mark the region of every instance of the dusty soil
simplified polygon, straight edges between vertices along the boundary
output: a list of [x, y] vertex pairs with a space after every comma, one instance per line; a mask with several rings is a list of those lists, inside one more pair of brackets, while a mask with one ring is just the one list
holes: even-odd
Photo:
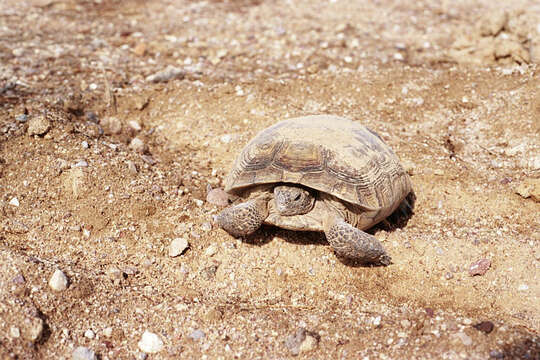
[[[536, 1], [516, 1], [501, 11], [493, 1], [247, 1], [100, 1], [4, 0], [0, 7], [0, 358], [71, 358], [75, 348], [82, 346], [102, 359], [145, 359], [138, 343], [144, 331], [155, 333], [164, 345], [148, 358], [290, 358], [339, 358], [362, 359], [435, 358], [458, 359], [515, 358], [540, 359], [540, 246], [540, 75], [538, 47], [540, 36], [540, 7]], [[216, 228], [213, 218], [221, 209], [205, 200], [209, 188], [219, 188], [239, 149], [260, 130], [286, 117], [325, 113], [349, 117], [377, 131], [397, 153], [412, 176], [417, 199], [414, 214], [404, 227], [372, 229], [394, 259], [389, 267], [365, 267], [339, 260], [320, 234], [300, 233], [265, 227], [243, 242]], [[54, 291], [47, 282], [58, 268], [70, 279], [66, 290]], [[176, 238], [186, 238], [190, 247], [179, 256], [169, 257], [169, 243]], [[470, 265], [481, 260], [490, 267], [471, 277]], [[301, 328], [307, 329], [307, 337], [290, 338]]]

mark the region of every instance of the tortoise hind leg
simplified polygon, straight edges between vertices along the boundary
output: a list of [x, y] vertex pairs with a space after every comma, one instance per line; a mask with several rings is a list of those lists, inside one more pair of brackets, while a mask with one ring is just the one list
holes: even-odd
[[325, 234], [328, 241], [338, 255], [353, 260], [359, 261], [363, 263], [373, 263], [388, 266], [391, 262], [391, 258], [386, 253], [381, 243], [373, 236], [352, 226], [339, 217], [335, 217], [325, 228]]
[[249, 235], [257, 230], [268, 216], [267, 200], [259, 199], [255, 199], [226, 208], [218, 215], [217, 219], [218, 225], [234, 237], [241, 237]]

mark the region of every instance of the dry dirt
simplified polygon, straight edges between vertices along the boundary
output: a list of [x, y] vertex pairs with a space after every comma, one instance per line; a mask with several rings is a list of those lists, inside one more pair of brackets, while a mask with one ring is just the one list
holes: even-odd
[[[540, 37], [540, 5], [535, 1], [507, 2], [503, 10], [494, 1], [241, 1], [101, 1], [2, 0], [0, 12], [0, 359], [71, 358], [75, 348], [82, 346], [101, 359], [220, 359], [283, 359], [293, 357], [312, 359], [393, 359], [416, 358], [473, 359], [540, 359], [540, 202], [540, 69], [538, 65]], [[235, 240], [212, 223], [220, 208], [206, 201], [207, 189], [219, 187], [241, 147], [260, 130], [284, 118], [319, 113], [347, 116], [375, 130], [392, 146], [411, 174], [417, 197], [415, 212], [405, 227], [394, 229], [379, 227], [372, 231], [394, 258], [389, 267], [365, 267], [340, 261], [320, 235], [265, 227], [245, 241]], [[157, 353], [145, 355], [137, 345], [144, 331], [155, 333], [164, 344]], [[66, 290], [54, 292], [47, 282], [58, 268], [70, 279]], [[190, 247], [178, 257], [169, 257], [169, 244], [174, 238], [186, 238]], [[491, 265], [483, 275], [470, 276], [470, 265], [482, 259]], [[301, 328], [308, 330], [306, 340], [289, 338]]]

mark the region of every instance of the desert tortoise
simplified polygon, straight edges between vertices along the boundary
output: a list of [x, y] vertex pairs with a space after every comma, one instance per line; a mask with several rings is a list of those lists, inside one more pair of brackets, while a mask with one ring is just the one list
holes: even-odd
[[377, 134], [356, 122], [340, 117], [328, 115], [315, 115], [284, 120], [262, 131], [246, 145], [237, 159], [226, 180], [225, 191], [238, 196], [240, 201], [223, 210], [217, 217], [218, 224], [232, 236], [239, 237], [251, 234], [264, 223], [291, 230], [310, 231], [323, 231], [329, 243], [339, 256], [363, 262], [389, 265], [390, 259], [383, 247], [375, 237], [362, 231], [385, 219], [400, 206], [407, 210], [411, 210], [406, 198], [412, 191], [411, 181], [395, 154]]

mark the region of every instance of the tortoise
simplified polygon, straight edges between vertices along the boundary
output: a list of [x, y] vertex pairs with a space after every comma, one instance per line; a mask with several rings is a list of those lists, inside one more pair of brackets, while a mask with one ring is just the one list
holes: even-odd
[[233, 237], [244, 237], [254, 232], [264, 223], [291, 230], [324, 232], [327, 240], [338, 256], [366, 263], [389, 265], [392, 261], [380, 242], [373, 236], [363, 231], [382, 221], [399, 208], [402, 212], [410, 214], [412, 210], [411, 193], [414, 197], [410, 178], [394, 153], [375, 132], [347, 118], [329, 115], [311, 115], [282, 121], [258, 133], [241, 151], [225, 181], [225, 192], [238, 196], [237, 201], [217, 215], [217, 223]]

